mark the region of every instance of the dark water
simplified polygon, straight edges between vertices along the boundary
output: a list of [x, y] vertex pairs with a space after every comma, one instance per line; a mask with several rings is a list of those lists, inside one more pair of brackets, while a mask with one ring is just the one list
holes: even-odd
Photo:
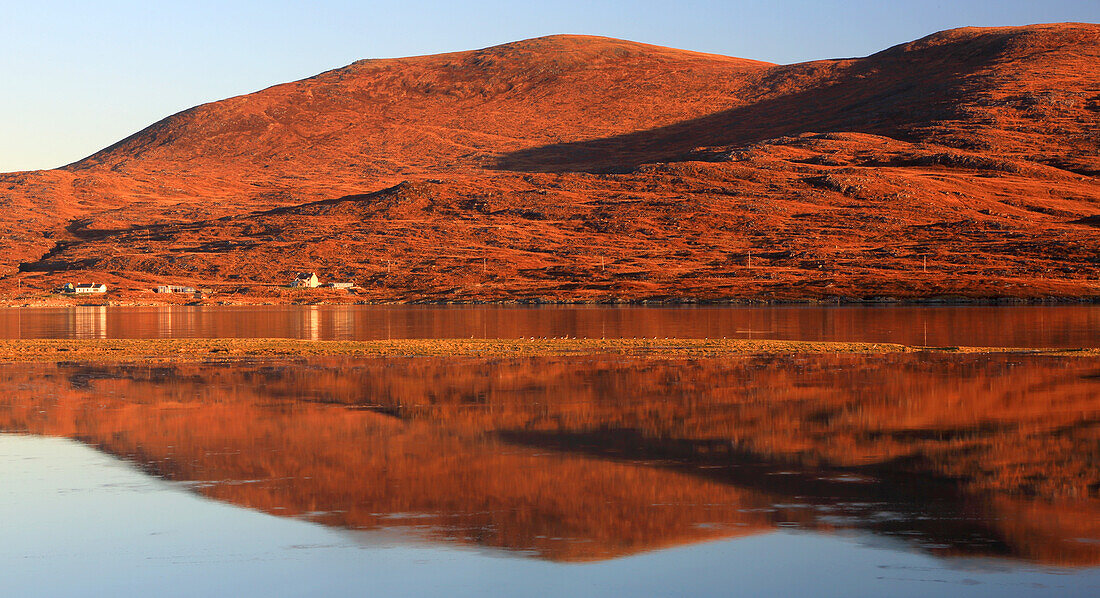
[[889, 596], [1096, 596], [1100, 586], [1100, 359], [1014, 355], [899, 355], [810, 355], [692, 359], [601, 357], [505, 358], [404, 358], [156, 365], [12, 364], [0, 366], [0, 576], [11, 595], [447, 595], [726, 596], [734, 589], [752, 595]]
[[1100, 306], [1028, 306], [1006, 307], [974, 306], [880, 307], [692, 307], [678, 308], [582, 306], [526, 307], [480, 306], [310, 306], [220, 307], [81, 307], [49, 309], [0, 309], [0, 338], [194, 338], [231, 337], [334, 339], [579, 337], [767, 338], [793, 340], [890, 342], [926, 346], [1100, 347]]

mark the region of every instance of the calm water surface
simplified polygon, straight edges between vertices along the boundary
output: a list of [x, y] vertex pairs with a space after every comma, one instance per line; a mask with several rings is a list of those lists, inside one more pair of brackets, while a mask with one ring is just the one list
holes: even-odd
[[0, 578], [10, 595], [471, 596], [726, 596], [733, 590], [752, 595], [874, 596], [1097, 596], [1100, 581], [1100, 359], [1015, 355], [818, 355], [685, 359], [604, 357], [335, 359], [183, 364], [6, 364], [0, 368]]
[[234, 337], [339, 339], [577, 337], [765, 338], [793, 340], [891, 342], [916, 345], [1086, 347], [1100, 346], [1100, 305], [1081, 306], [797, 307], [617, 307], [595, 306], [513, 307], [496, 306], [282, 306], [260, 307], [79, 307], [48, 309], [0, 309], [0, 338], [187, 338]]

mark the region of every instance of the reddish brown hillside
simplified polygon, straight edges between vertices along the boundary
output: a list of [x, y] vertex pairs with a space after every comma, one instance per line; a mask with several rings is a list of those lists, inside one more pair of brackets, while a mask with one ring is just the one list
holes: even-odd
[[182, 220], [324, 199], [393, 185], [408, 177], [441, 176], [458, 171], [479, 171], [503, 152], [614, 135], [695, 118], [732, 105], [746, 78], [771, 66], [764, 63], [596, 37], [552, 36], [469, 52], [386, 60], [366, 60], [308, 79], [197, 107], [167, 118], [83, 160], [57, 171], [0, 174], [0, 204], [10, 208], [0, 226], [0, 263], [9, 267], [46, 252], [53, 242], [42, 234], [79, 219], [79, 226], [109, 229], [133, 223]]
[[770, 138], [807, 132], [856, 131], [884, 135], [911, 141], [929, 141], [966, 150], [1012, 156], [1062, 166], [1089, 176], [1100, 173], [1100, 40], [1100, 25], [1063, 24], [1022, 27], [957, 29], [943, 32], [860, 59], [822, 61], [775, 67], [748, 82], [733, 108], [670, 126], [591, 141], [554, 145], [511, 153], [501, 160], [502, 167], [520, 170], [616, 169], [651, 162], [683, 159], [686, 152], [700, 145], [744, 145]]
[[769, 64], [596, 37], [550, 36], [476, 51], [398, 59], [366, 60], [304, 80], [187, 110], [164, 120], [70, 167], [70, 171], [113, 167], [124, 171], [155, 163], [187, 168], [274, 168], [276, 172], [300, 174], [321, 165], [361, 177], [428, 170], [443, 171], [479, 165], [496, 153], [551, 142], [587, 139], [651, 128], [706, 114], [738, 102], [735, 92], [752, 76], [766, 70]]
[[[365, 288], [353, 298], [389, 301], [549, 300], [779, 300], [895, 297], [905, 299], [950, 296], [990, 299], [1002, 297], [1100, 296], [1096, 275], [1100, 244], [1094, 228], [1074, 221], [1099, 210], [1091, 184], [1053, 168], [1011, 160], [994, 160], [940, 146], [914, 145], [866, 135], [834, 134], [781, 139], [738, 153], [733, 161], [680, 163], [648, 167], [630, 175], [510, 174], [402, 184], [383, 191], [215, 220], [112, 231], [80, 231], [39, 260], [22, 264], [28, 278], [50, 286], [87, 270], [116, 273], [136, 291], [162, 278], [190, 282], [227, 281], [226, 291], [250, 280], [247, 297], [268, 298], [299, 269], [317, 270], [323, 278], [353, 280]], [[282, 299], [307, 301], [316, 294], [298, 292]]]
[[[1100, 25], [1062, 24], [943, 32], [863, 58], [780, 66], [595, 37], [551, 36], [471, 52], [359, 62], [315, 77], [183, 111], [60, 171], [0, 175], [0, 201], [10, 207], [0, 227], [0, 262], [27, 272], [7, 280], [45, 289], [62, 277], [97, 277], [138, 289], [164, 277], [200, 279], [208, 283], [277, 282], [295, 269], [316, 269], [371, 285], [371, 299], [783, 299], [892, 296], [910, 298], [964, 294], [985, 297], [1096, 297], [1096, 235], [1090, 219], [1100, 215], [1100, 77]], [[379, 210], [366, 195], [407, 180], [430, 202], [408, 206], [384, 193], [396, 211]], [[751, 251], [768, 271], [742, 271]]]

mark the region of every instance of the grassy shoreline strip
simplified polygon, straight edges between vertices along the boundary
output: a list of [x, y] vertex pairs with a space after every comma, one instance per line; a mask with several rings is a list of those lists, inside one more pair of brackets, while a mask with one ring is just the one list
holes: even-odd
[[876, 354], [927, 351], [942, 353], [1015, 353], [1070, 356], [1100, 356], [1100, 349], [1042, 349], [991, 347], [915, 347], [890, 343], [866, 343], [733, 339], [414, 339], [359, 341], [316, 341], [292, 339], [16, 339], [0, 340], [0, 362], [77, 360], [92, 361], [200, 361], [248, 358], [332, 356], [364, 357], [409, 356], [505, 356], [629, 355], [655, 357], [726, 356], [772, 354], [816, 354], [825, 353]]

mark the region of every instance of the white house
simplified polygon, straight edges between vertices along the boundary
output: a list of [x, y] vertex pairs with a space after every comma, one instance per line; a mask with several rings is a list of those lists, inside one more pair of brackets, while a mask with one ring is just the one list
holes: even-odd
[[320, 284], [319, 280], [315, 273], [311, 272], [298, 272], [290, 284], [291, 287], [314, 288], [318, 287]]
[[62, 288], [63, 292], [68, 293], [82, 294], [87, 293], [107, 293], [107, 288], [105, 284], [97, 283], [79, 283], [74, 285], [73, 283], [68, 283]]
[[153, 292], [162, 293], [183, 293], [192, 294], [196, 293], [196, 289], [192, 287], [173, 285], [160, 285]]

